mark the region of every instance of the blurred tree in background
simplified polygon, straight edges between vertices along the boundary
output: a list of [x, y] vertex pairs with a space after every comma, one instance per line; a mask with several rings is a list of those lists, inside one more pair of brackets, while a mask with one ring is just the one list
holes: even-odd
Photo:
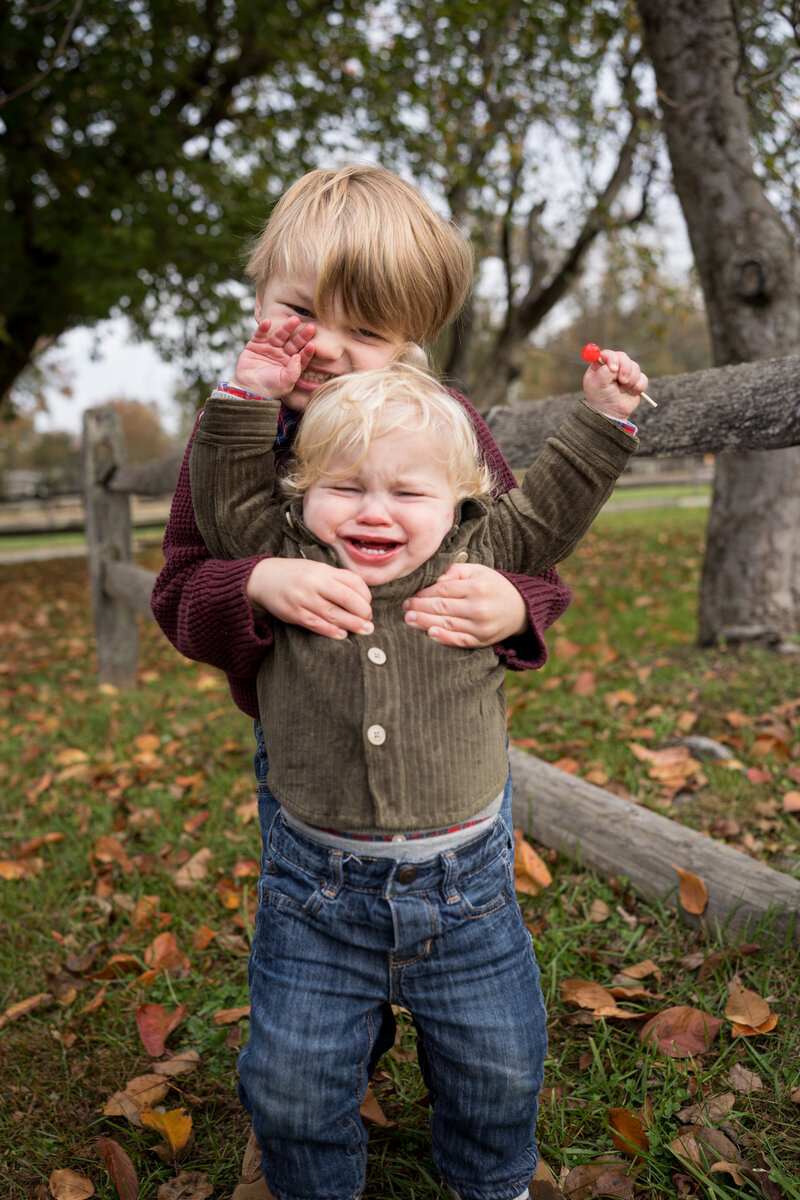
[[241, 263], [246, 240], [262, 226], [271, 204], [289, 180], [308, 167], [327, 129], [336, 126], [348, 87], [338, 51], [344, 28], [354, 38], [354, 17], [362, 6], [349, 0], [295, 0], [283, 5], [247, 0], [205, 3], [195, 0], [55, 0], [37, 4], [8, 0], [0, 17], [0, 361], [0, 393], [7, 397], [10, 385], [38, 353], [70, 328], [121, 312], [169, 352], [195, 363], [207, 347], [226, 343], [228, 328], [242, 321]]
[[[684, 212], [705, 303], [716, 366], [800, 354], [800, 272], [797, 121], [800, 116], [800, 11], [798, 4], [752, 0], [707, 0], [701, 7], [687, 0], [637, 0], [648, 50], [656, 75], [675, 188]], [[701, 643], [758, 641], [778, 644], [800, 632], [800, 446], [767, 452], [718, 454], [701, 590], [699, 639]]]

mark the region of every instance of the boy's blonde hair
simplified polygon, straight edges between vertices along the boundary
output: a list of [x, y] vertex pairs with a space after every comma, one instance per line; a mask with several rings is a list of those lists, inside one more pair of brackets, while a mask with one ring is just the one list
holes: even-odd
[[470, 245], [464, 234], [437, 214], [415, 188], [384, 168], [370, 165], [356, 165], [335, 169], [316, 169], [297, 180], [279, 200], [250, 255], [246, 273], [254, 280], [259, 297], [273, 276], [291, 279], [302, 271], [312, 271], [316, 279], [315, 310], [323, 317], [337, 302], [354, 323], [422, 345], [430, 345], [461, 309], [471, 285], [473, 265]]
[[[406, 361], [395, 361], [385, 367], [341, 376], [317, 388], [306, 409], [293, 448], [295, 461], [282, 484], [290, 495], [299, 496], [322, 477], [348, 477], [360, 468], [373, 441], [394, 431], [428, 433], [433, 457], [444, 459], [456, 502], [467, 497], [487, 497], [492, 491], [492, 472], [482, 458], [474, 428], [464, 408], [429, 373]], [[337, 461], [345, 460], [343, 467], [337, 467]]]

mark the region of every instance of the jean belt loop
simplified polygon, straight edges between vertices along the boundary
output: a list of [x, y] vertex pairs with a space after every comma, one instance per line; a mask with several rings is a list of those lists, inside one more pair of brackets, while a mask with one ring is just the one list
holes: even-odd
[[322, 893], [329, 899], [335, 898], [340, 888], [342, 880], [342, 868], [343, 852], [338, 849], [333, 849], [330, 854], [329, 863], [329, 878], [322, 888]]
[[454, 905], [458, 900], [458, 892], [456, 886], [456, 882], [458, 875], [458, 863], [455, 851], [451, 849], [441, 853], [440, 860], [443, 871], [442, 890], [445, 903]]

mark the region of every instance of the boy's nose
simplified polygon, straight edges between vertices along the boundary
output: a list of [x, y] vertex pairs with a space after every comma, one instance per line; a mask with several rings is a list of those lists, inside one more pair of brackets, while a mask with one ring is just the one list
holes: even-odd
[[315, 350], [314, 358], [323, 359], [332, 363], [339, 360], [343, 356], [345, 345], [344, 335], [336, 329], [319, 325], [314, 338]]

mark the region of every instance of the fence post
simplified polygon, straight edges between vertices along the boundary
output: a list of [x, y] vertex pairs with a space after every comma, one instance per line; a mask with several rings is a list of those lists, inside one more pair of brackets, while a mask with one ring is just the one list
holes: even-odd
[[111, 492], [107, 486], [114, 473], [124, 463], [124, 441], [119, 415], [110, 407], [99, 407], [85, 411], [83, 422], [83, 468], [86, 530], [91, 596], [97, 643], [99, 681], [119, 687], [133, 687], [137, 680], [138, 634], [135, 614], [127, 603], [105, 592], [106, 567], [110, 563], [129, 563], [133, 560], [130, 504], [129, 495]]

